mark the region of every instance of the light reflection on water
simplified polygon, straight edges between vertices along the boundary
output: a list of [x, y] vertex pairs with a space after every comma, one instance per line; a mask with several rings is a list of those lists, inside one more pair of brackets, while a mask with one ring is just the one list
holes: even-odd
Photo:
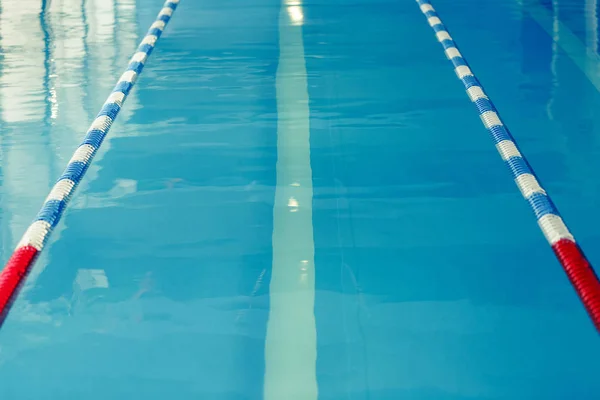
[[[1, 262], [5, 261], [38, 210], [54, 182], [59, 177], [90, 123], [137, 44], [136, 0], [102, 1], [56, 0], [41, 7], [39, 1], [28, 0], [19, 2], [3, 2], [0, 16], [0, 45], [2, 49], [2, 61], [0, 65], [0, 113], [2, 121], [1, 149], [2, 153], [2, 183], [0, 195], [2, 203], [2, 247]], [[28, 304], [27, 294], [48, 264], [47, 255], [43, 255], [30, 275], [22, 292], [21, 301], [16, 303], [12, 317], [17, 320], [48, 319], [48, 304]], [[137, 94], [133, 93], [129, 96], [128, 107], [120, 113], [119, 122], [126, 122], [137, 108]], [[85, 192], [85, 188], [98, 172], [97, 162], [88, 172], [87, 178], [78, 191]], [[64, 221], [53, 234], [52, 241], [58, 240], [65, 226]], [[110, 138], [105, 143], [96, 161], [101, 160], [103, 154], [110, 146]], [[122, 131], [114, 128], [111, 137], [122, 135]], [[26, 345], [27, 341], [16, 341], [14, 346]]]

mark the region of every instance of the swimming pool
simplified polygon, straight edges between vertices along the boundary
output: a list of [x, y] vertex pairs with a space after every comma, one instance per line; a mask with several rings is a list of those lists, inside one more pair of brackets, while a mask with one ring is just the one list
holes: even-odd
[[[598, 335], [496, 150], [415, 1], [379, 0], [248, 1], [182, 0], [110, 132], [31, 273], [0, 332], [0, 398], [13, 399], [125, 398], [136, 399], [354, 399], [594, 399], [600, 389], [596, 363], [600, 356]], [[433, 3], [593, 265], [600, 263], [598, 200], [599, 134], [598, 21], [595, 1], [520, 1], [490, 2], [437, 0]], [[0, 185], [1, 261], [4, 265], [73, 154], [162, 5], [163, 0], [53, 0], [47, 11], [40, 14], [40, 0], [24, 0], [0, 5]]]

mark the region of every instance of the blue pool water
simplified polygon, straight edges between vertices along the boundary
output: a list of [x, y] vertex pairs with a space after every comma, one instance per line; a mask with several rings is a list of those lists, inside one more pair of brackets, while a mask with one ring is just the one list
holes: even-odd
[[[100, 152], [28, 280], [0, 332], [0, 399], [267, 399], [271, 400], [504, 399], [597, 399], [600, 389], [598, 336], [499, 156], [417, 4], [411, 0], [182, 0]], [[433, 3], [591, 261], [600, 266], [600, 211], [600, 112], [599, 7], [594, 0], [437, 1]], [[0, 260], [4, 265], [161, 7], [163, 0], [53, 0], [46, 13], [40, 13], [40, 0], [22, 0], [0, 4]]]

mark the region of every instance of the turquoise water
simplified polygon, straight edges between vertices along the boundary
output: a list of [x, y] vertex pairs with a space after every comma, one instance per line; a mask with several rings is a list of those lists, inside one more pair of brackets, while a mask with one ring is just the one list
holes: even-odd
[[[278, 0], [183, 0], [97, 157], [0, 332], [0, 399], [16, 399], [291, 399], [326, 399], [595, 399], [600, 388], [597, 369], [600, 347], [597, 335], [452, 70], [423, 15], [412, 0], [317, 0], [282, 3]], [[600, 108], [597, 6], [591, 1], [437, 1], [433, 3], [593, 264], [600, 264], [599, 225]], [[40, 15], [40, 1], [27, 0], [0, 4], [0, 262], [5, 262], [61, 172], [162, 4], [162, 0], [53, 0], [48, 12]]]

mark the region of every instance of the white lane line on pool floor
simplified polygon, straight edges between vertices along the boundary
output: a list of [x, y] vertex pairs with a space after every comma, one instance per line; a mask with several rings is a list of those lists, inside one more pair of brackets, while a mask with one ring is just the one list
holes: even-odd
[[278, 118], [277, 143], [278, 156], [276, 169], [277, 179], [273, 220], [273, 252], [272, 275], [270, 285], [270, 310], [266, 336], [265, 349], [264, 399], [273, 400], [291, 399], [316, 400], [318, 395], [316, 375], [316, 325], [314, 311], [315, 291], [314, 246], [312, 214], [312, 173], [310, 161], [309, 103], [302, 31], [303, 11], [299, 0], [283, 0], [279, 20], [279, 36], [280, 56], [276, 76], [276, 91]]

